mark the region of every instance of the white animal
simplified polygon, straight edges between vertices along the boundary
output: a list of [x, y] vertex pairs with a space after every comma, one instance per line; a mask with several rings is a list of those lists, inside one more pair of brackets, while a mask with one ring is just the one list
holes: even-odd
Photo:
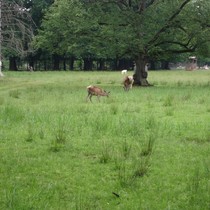
[[210, 69], [209, 68], [208, 65], [204, 65], [203, 69], [204, 68], [206, 70]]
[[125, 69], [121, 71], [121, 74], [127, 74], [127, 70]]
[[125, 91], [129, 91], [132, 87], [134, 82], [133, 76], [126, 76], [123, 81], [124, 89]]
[[175, 69], [185, 69], [185, 67], [180, 65], [181, 66], [179, 66]]
[[86, 102], [88, 99], [92, 102], [91, 98], [93, 97], [91, 96], [97, 96], [99, 102], [100, 100], [100, 96], [105, 96], [109, 97], [110, 92], [106, 92], [106, 91], [98, 87], [91, 85], [87, 87], [88, 97], [87, 95]]

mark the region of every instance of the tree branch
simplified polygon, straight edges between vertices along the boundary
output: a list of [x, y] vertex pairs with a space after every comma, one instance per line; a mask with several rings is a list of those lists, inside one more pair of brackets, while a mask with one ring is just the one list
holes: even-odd
[[142, 0], [139, 4], [138, 8], [138, 12], [140, 13], [144, 12], [144, 10], [153, 5], [157, 0], [152, 0], [148, 2], [145, 1], [147, 0]]
[[191, 41], [192, 41], [193, 37], [194, 36], [190, 37], [189, 37], [188, 41], [185, 43], [179, 41], [175, 41], [167, 40], [160, 42], [154, 45], [155, 46], [159, 46], [165, 44], [173, 44], [181, 46], [187, 48]]
[[177, 50], [169, 49], [164, 51], [166, 52], [174, 54], [185, 53], [191, 52], [195, 52], [196, 48], [197, 50], [197, 45], [196, 45], [191, 48]]
[[165, 25], [156, 33], [152, 39], [148, 42], [147, 47], [152, 44], [156, 41], [157, 41], [157, 40], [161, 34], [167, 30], [171, 25], [172, 20], [174, 20], [180, 13], [185, 6], [186, 5], [191, 1], [189, 0], [185, 0], [181, 5], [168, 20], [167, 20]]

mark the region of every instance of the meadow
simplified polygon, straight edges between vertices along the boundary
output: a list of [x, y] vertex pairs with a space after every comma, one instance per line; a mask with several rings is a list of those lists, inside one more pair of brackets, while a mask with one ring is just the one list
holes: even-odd
[[[5, 76], [0, 79], [0, 210], [38, 210], [66, 210], [91, 210], [95, 209], [100, 210], [161, 210], [165, 209], [176, 210], [210, 210], [210, 71], [187, 71], [175, 70], [173, 71], [150, 71], [148, 81], [154, 85], [146, 88], [140, 87], [135, 87], [128, 92], [123, 91], [122, 83], [123, 77], [120, 72], [77, 72], [4, 72]], [[102, 97], [99, 103], [96, 97], [92, 97], [93, 103], [86, 101], [87, 92], [86, 87], [92, 84], [111, 92], [110, 97]]]

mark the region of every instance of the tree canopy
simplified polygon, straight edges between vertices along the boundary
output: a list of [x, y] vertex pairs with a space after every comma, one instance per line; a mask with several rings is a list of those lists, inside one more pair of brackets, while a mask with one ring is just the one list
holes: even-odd
[[53, 53], [60, 54], [70, 53], [76, 56], [101, 58], [120, 57], [129, 57], [136, 61], [137, 67], [136, 83], [143, 84], [147, 84], [145, 80], [147, 76], [144, 71], [145, 64], [151, 59], [157, 59], [166, 58], [176, 53], [198, 52], [203, 53], [208, 52], [210, 35], [210, 2], [207, 0], [166, 0], [106, 0], [56, 0], [52, 5], [46, 14], [42, 23], [39, 33], [34, 42], [36, 47], [44, 49]]
[[[17, 9], [10, 10], [10, 23], [6, 24], [9, 19], [7, 17], [2, 28], [4, 32], [4, 42], [9, 44], [4, 45], [7, 52], [12, 53], [9, 49], [13, 48], [14, 54], [21, 55], [16, 49], [24, 49], [23, 53], [28, 48], [31, 37], [34, 37], [33, 45], [37, 51], [33, 56], [31, 53], [31, 59], [35, 56], [41, 56], [50, 55], [56, 57], [70, 57], [83, 60], [89, 62], [93, 60], [126, 59], [135, 61], [137, 68], [136, 73], [134, 76], [136, 84], [143, 85], [148, 85], [147, 78], [147, 72], [145, 72], [145, 67], [146, 63], [159, 60], [166, 61], [181, 53], [193, 53], [193, 55], [199, 55], [205, 58], [210, 55], [210, 2], [206, 0], [105, 0], [24, 0], [18, 4], [11, 0], [5, 1], [2, 0], [3, 4]], [[31, 24], [29, 12], [37, 26]], [[19, 16], [15, 15], [11, 11], [18, 11]], [[32, 33], [32, 28], [35, 29], [35, 38]], [[11, 36], [12, 30], [16, 36]], [[8, 16], [4, 12], [4, 18]]]

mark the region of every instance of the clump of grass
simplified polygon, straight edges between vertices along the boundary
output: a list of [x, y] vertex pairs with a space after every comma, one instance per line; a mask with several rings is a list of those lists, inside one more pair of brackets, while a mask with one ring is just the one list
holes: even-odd
[[90, 110], [86, 107], [88, 106], [77, 106], [75, 111], [79, 114], [87, 114], [89, 111]]
[[111, 79], [110, 84], [112, 84], [112, 85], [116, 83], [116, 81], [112, 80]]
[[149, 157], [141, 157], [137, 159], [136, 159], [134, 172], [133, 173], [133, 177], [134, 179], [138, 177], [142, 177], [146, 175], [148, 172], [150, 166]]
[[146, 137], [146, 143], [144, 143], [140, 152], [135, 161], [135, 165], [133, 175], [133, 179], [138, 178], [136, 177], [141, 177], [145, 176], [148, 172], [150, 165], [150, 158], [153, 152], [154, 148], [154, 144], [156, 140], [158, 137], [158, 129], [156, 121], [152, 118], [150, 116], [150, 123], [147, 125], [150, 125], [149, 130], [148, 137]]
[[205, 102], [205, 98], [200, 98], [198, 101], [199, 104], [204, 104]]
[[9, 90], [9, 95], [10, 97], [17, 98], [17, 99], [20, 98], [20, 94], [19, 90], [11, 90], [10, 92]]
[[167, 81], [160, 81], [159, 84], [163, 86], [167, 85], [168, 84]]
[[143, 156], [148, 156], [152, 154], [153, 149], [155, 140], [158, 138], [158, 126], [156, 120], [153, 116], [150, 116], [150, 117], [146, 119], [146, 127], [147, 135], [145, 135], [146, 141], [146, 143], [144, 144], [140, 155]]
[[174, 114], [174, 109], [172, 108], [168, 108], [165, 110], [166, 116], [173, 116]]
[[75, 208], [74, 208], [75, 210], [94, 209], [102, 209], [102, 208], [98, 200], [99, 199], [93, 196], [81, 195], [81, 194], [74, 199], [75, 201]]
[[[192, 84], [192, 82], [190, 81], [186, 81], [185, 84], [187, 86], [191, 86]], [[196, 83], [195, 81], [193, 86], [197, 86], [197, 81]]]
[[116, 155], [114, 159], [115, 164], [115, 168], [117, 172], [117, 180], [119, 184], [121, 187], [125, 187], [130, 186], [130, 185], [132, 182], [132, 173], [131, 175], [132, 167], [132, 159], [131, 159], [126, 156], [126, 159], [124, 153], [123, 155], [121, 150], [119, 150], [114, 154]]
[[130, 154], [131, 150], [131, 145], [129, 144], [128, 143], [125, 139], [122, 146], [122, 151], [123, 157], [128, 158]]
[[118, 175], [118, 179], [120, 186], [125, 187], [127, 187], [131, 185], [138, 177], [142, 177], [146, 175], [148, 172], [150, 166], [149, 157], [145, 157], [139, 156], [138, 158], [134, 159], [132, 157], [132, 160], [124, 159], [118, 160], [117, 167]]
[[154, 134], [150, 133], [149, 138], [147, 144], [143, 147], [141, 152], [140, 155], [143, 156], [147, 156], [151, 155], [153, 150], [155, 139]]
[[131, 175], [130, 177], [128, 173], [129, 171], [128, 166], [126, 164], [126, 160], [121, 160], [120, 164], [118, 164], [118, 176], [119, 184], [123, 187], [129, 186], [131, 181]]
[[27, 132], [26, 139], [24, 139], [28, 142], [32, 142], [34, 139], [35, 134], [35, 130], [32, 122], [29, 122], [27, 128]]
[[177, 81], [176, 85], [179, 87], [183, 85], [183, 81]]
[[145, 119], [145, 125], [146, 129], [150, 130], [155, 128], [156, 126], [156, 121], [153, 115], [150, 115], [149, 117]]
[[52, 142], [51, 150], [55, 152], [57, 152], [62, 148], [63, 148], [66, 142], [68, 135], [67, 129], [64, 121], [63, 120], [59, 120], [58, 126], [56, 130], [55, 128], [55, 137]]
[[18, 206], [17, 203], [18, 205], [17, 198], [18, 198], [17, 194], [16, 190], [17, 192], [16, 186], [13, 186], [12, 189], [7, 189], [5, 194], [6, 198], [6, 204], [7, 208], [12, 209], [18, 208], [16, 207]]
[[111, 153], [112, 149], [111, 151], [111, 146], [105, 141], [103, 141], [102, 146], [101, 155], [99, 159], [100, 163], [108, 163], [108, 162], [111, 158], [112, 157]]
[[210, 134], [208, 133], [204, 136], [195, 136], [197, 135], [192, 136], [188, 136], [184, 139], [189, 142], [193, 142], [199, 144], [207, 143], [210, 142]]
[[16, 123], [22, 121], [24, 118], [24, 113], [21, 108], [17, 107], [19, 106], [11, 105], [7, 105], [9, 106], [5, 106], [3, 113], [3, 115], [2, 116], [6, 119], [4, 120], [11, 121], [12, 123]]
[[41, 128], [39, 132], [39, 135], [40, 139], [44, 139], [45, 135], [44, 130]]
[[55, 138], [52, 142], [52, 144], [50, 150], [54, 152], [59, 152], [64, 146], [64, 144], [61, 144], [56, 141], [56, 140]]
[[210, 176], [209, 166], [205, 165], [204, 168], [199, 167], [197, 166], [194, 171], [192, 178], [190, 179], [189, 188], [189, 206], [191, 206], [191, 209], [209, 209], [209, 202], [205, 202], [210, 199], [209, 198], [210, 189], [209, 188], [209, 174]]
[[67, 130], [64, 123], [60, 122], [58, 126], [57, 132], [55, 134], [55, 138], [57, 143], [62, 144], [64, 144], [66, 142], [67, 138]]
[[0, 97], [0, 105], [3, 105], [4, 103], [4, 98], [2, 97]]
[[110, 108], [110, 110], [111, 114], [116, 115], [118, 112], [118, 106], [114, 105], [113, 104]]
[[116, 168], [118, 172], [118, 179], [119, 183], [122, 187], [126, 187], [131, 185], [136, 179], [136, 178], [145, 176], [148, 172], [150, 165], [149, 158], [150, 160], [150, 155], [152, 154], [152, 150], [154, 142], [152, 142], [152, 140], [149, 141], [147, 150], [144, 151], [144, 153], [140, 152], [140, 154], [136, 155], [136, 158], [130, 155], [131, 149], [131, 145], [130, 145], [125, 141], [123, 144], [122, 151], [119, 156], [115, 159], [115, 162]]
[[174, 102], [174, 96], [172, 95], [168, 95], [165, 99], [163, 103], [163, 106], [172, 106]]
[[181, 99], [184, 101], [187, 101], [191, 99], [191, 93], [188, 93], [184, 95], [184, 97], [183, 95]]

